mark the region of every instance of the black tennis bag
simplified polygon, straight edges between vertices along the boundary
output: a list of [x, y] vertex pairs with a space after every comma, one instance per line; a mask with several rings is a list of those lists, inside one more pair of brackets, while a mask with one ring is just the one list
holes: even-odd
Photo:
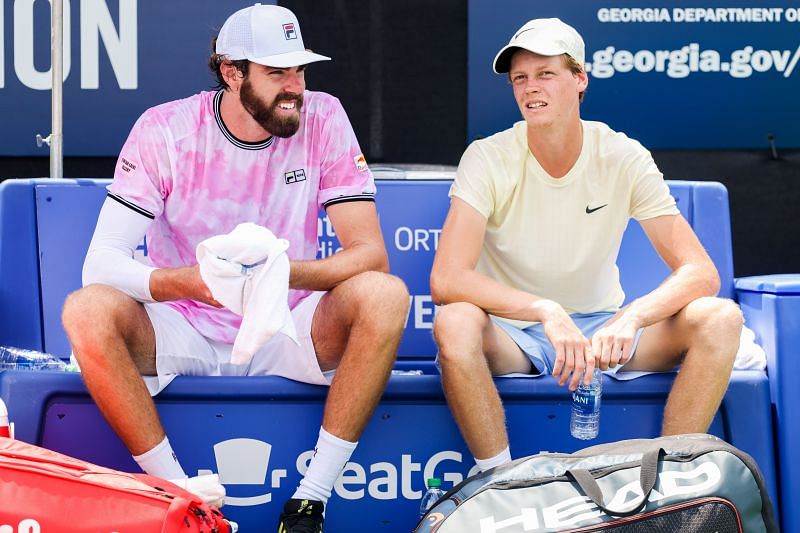
[[629, 440], [589, 447], [572, 454], [544, 453], [520, 459], [466, 479], [443, 496], [420, 521], [415, 533], [500, 533], [565, 531], [630, 533], [647, 532], [688, 532], [719, 533], [779, 531], [763, 478], [754, 460], [748, 455], [714, 436], [701, 433], [653, 439]]

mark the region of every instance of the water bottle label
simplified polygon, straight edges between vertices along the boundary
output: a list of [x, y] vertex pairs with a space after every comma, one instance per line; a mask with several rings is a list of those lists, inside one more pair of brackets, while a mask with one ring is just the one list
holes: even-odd
[[572, 402], [573, 408], [576, 412], [576, 414], [588, 416], [596, 414], [599, 410], [599, 399], [598, 395], [582, 393], [575, 391], [572, 396]]

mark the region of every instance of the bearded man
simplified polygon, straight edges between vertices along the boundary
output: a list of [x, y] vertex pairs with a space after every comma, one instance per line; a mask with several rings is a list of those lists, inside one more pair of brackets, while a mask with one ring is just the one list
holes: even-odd
[[[308, 383], [330, 385], [320, 435], [308, 471], [281, 516], [279, 531], [321, 531], [324, 506], [378, 401], [394, 362], [408, 306], [408, 293], [402, 281], [388, 274], [388, 261], [374, 203], [375, 185], [345, 111], [337, 99], [325, 93], [305, 91], [305, 65], [330, 58], [306, 51], [295, 14], [283, 7], [257, 4], [231, 14], [215, 40], [209, 64], [219, 83], [218, 89], [148, 109], [136, 123], [121, 152], [84, 265], [84, 287], [67, 297], [62, 318], [87, 388], [107, 420], [147, 474], [178, 481], [210, 503], [221, 504], [225, 489], [212, 477], [188, 478], [170, 445], [152, 399], [178, 375], [276, 375]], [[201, 274], [196, 258], [197, 246], [210, 237], [226, 234], [245, 221], [265, 227], [289, 243], [288, 303], [298, 342], [285, 335], [275, 335], [244, 365], [230, 355], [243, 318], [218, 303]], [[316, 260], [318, 211], [325, 209], [344, 250], [324, 259]], [[145, 236], [148, 247], [147, 264], [133, 260], [133, 252]]]

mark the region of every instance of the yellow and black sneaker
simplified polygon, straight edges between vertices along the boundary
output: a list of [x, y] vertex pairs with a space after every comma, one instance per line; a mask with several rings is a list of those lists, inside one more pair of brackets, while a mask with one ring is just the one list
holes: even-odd
[[285, 503], [283, 512], [281, 513], [278, 528], [278, 533], [322, 533], [324, 503], [319, 501], [300, 499], [290, 499]]

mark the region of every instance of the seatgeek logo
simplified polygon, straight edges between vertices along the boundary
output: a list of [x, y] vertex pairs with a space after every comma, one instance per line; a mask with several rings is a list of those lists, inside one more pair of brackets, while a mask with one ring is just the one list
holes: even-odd
[[[414, 490], [412, 483], [416, 480], [416, 486], [423, 487], [425, 478], [440, 477], [447, 483], [458, 484], [464, 479], [463, 454], [456, 451], [444, 450], [434, 454], [425, 462], [416, 462], [410, 454], [402, 454], [398, 461], [381, 461], [365, 465], [352, 461], [348, 463], [334, 485], [334, 493], [345, 500], [358, 500], [367, 497], [379, 500], [394, 500], [400, 498], [418, 501], [422, 496], [422, 490]], [[246, 507], [262, 505], [272, 502], [271, 489], [279, 489], [289, 473], [286, 468], [270, 466], [273, 445], [260, 440], [245, 438], [238, 438], [219, 442], [213, 446], [220, 482], [224, 485], [251, 485], [264, 487], [258, 495], [247, 497], [226, 496], [225, 505]], [[304, 476], [314, 453], [314, 449], [301, 452], [296, 458], [294, 467], [300, 476]], [[200, 469], [197, 475], [212, 474], [212, 470]], [[474, 466], [466, 476], [474, 475], [478, 468]]]

